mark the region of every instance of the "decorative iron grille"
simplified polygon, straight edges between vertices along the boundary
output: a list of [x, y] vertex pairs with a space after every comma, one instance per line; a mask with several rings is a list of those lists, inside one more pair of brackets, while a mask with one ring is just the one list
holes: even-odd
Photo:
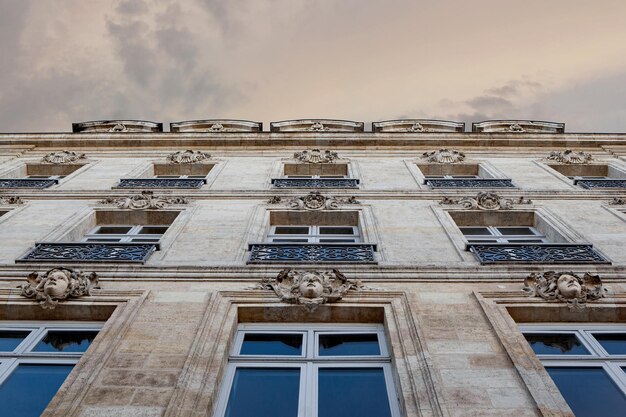
[[496, 244], [468, 244], [467, 248], [473, 252], [482, 264], [512, 263], [516, 262], [523, 263], [540, 263], [555, 264], [578, 263], [605, 264], [611, 264], [608, 260], [593, 249], [593, 245], [589, 244], [526, 244], [522, 243], [516, 244], [508, 243]]
[[434, 188], [514, 188], [514, 186], [511, 179], [493, 179], [426, 179], [424, 182]]
[[349, 178], [280, 178], [271, 180], [274, 187], [281, 188], [357, 188], [359, 183], [359, 179]]
[[0, 188], [45, 188], [49, 187], [58, 183], [58, 179], [46, 179], [24, 178], [6, 178], [4, 179], [0, 179]]
[[603, 188], [626, 188], [626, 179], [582, 179], [576, 180], [573, 183], [581, 186], [586, 189]]
[[373, 244], [354, 243], [340, 244], [321, 244], [315, 243], [311, 244], [301, 243], [294, 244], [274, 243], [263, 243], [261, 244], [250, 244], [249, 249], [251, 253], [248, 263], [266, 263], [289, 262], [337, 262], [360, 263], [376, 263], [374, 259], [374, 252], [377, 246]]
[[158, 244], [114, 243], [103, 243], [81, 242], [63, 243], [56, 242], [52, 243], [36, 243], [34, 248], [27, 254], [16, 261], [21, 262], [39, 262], [52, 261], [75, 262], [134, 262], [143, 263], [154, 251], [158, 249]]
[[192, 188], [200, 188], [206, 183], [206, 179], [182, 178], [131, 178], [129, 179], [121, 179], [117, 187], [120, 188], [183, 188], [187, 189]]

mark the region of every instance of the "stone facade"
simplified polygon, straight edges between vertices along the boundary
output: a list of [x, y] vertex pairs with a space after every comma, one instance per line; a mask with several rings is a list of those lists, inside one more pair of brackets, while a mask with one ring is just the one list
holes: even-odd
[[[569, 416], [574, 415], [517, 327], [523, 323], [624, 323], [626, 295], [626, 188], [585, 189], [549, 166], [546, 156], [570, 150], [590, 155], [585, 161], [611, 166], [614, 172], [626, 172], [626, 134], [577, 134], [506, 130], [468, 133], [410, 129], [370, 132], [314, 129], [315, 119], [306, 129], [292, 123], [271, 132], [210, 131], [201, 129], [170, 133], [135, 129], [119, 130], [113, 120], [94, 134], [85, 128], [74, 133], [0, 134], [0, 178], [18, 179], [27, 176], [27, 166], [42, 165], [41, 159], [59, 150], [87, 156], [78, 168], [47, 188], [0, 188], [0, 321], [41, 321], [104, 322], [104, 326], [43, 413], [46, 417], [153, 416], [214, 416], [219, 404], [235, 330], [241, 323], [379, 323], [385, 328], [400, 416]], [[163, 228], [151, 253], [143, 262], [79, 259], [64, 259], [60, 251], [42, 261], [23, 261], [36, 244], [80, 242], [101, 225], [144, 225]], [[532, 226], [552, 245], [566, 248], [558, 260], [484, 264], [471, 252], [459, 227]], [[344, 241], [329, 259], [313, 258], [298, 249], [333, 246], [310, 233], [309, 241], [289, 249], [293, 258], [249, 264], [251, 244], [265, 243], [282, 251], [287, 243], [267, 240], [277, 226], [355, 227], [354, 245], [369, 244], [375, 262], [361, 262]], [[285, 176], [284, 165], [294, 161], [294, 154], [320, 149], [342, 157], [330, 163], [347, 164], [347, 178], [359, 178], [358, 188], [323, 190], [275, 188], [271, 179]], [[213, 165], [201, 187], [190, 189], [123, 190], [116, 187], [120, 178], [145, 178], [155, 164], [186, 150], [201, 150]], [[511, 179], [515, 187], [496, 191], [459, 188], [431, 189], [419, 167], [430, 157], [443, 173], [448, 165], [476, 164], [484, 175]], [[66, 296], [23, 296], [23, 289], [56, 268], [96, 276], [98, 286]], [[553, 288], [558, 280], [549, 271], [560, 271], [595, 289], [602, 295], [565, 297]], [[585, 244], [607, 262], [586, 263], [568, 259], [568, 247]], [[138, 241], [127, 240], [118, 244], [129, 248]], [[190, 159], [178, 167], [203, 162]], [[302, 282], [310, 280], [310, 294]]]

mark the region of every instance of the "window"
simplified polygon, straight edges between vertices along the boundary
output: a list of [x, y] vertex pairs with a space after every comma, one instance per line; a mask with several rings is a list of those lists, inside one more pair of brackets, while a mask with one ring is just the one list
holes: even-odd
[[56, 180], [61, 179], [65, 177], [65, 175], [29, 175], [25, 178], [32, 179], [49, 179]]
[[153, 178], [159, 178], [168, 179], [166, 178], [173, 179], [205, 179], [206, 175], [157, 175]]
[[432, 179], [477, 179], [481, 177], [477, 175], [425, 175], [425, 179], [427, 180]]
[[540, 360], [574, 413], [578, 417], [612, 416], [621, 415], [626, 407], [626, 326], [619, 326], [553, 325], [555, 326], [521, 325], [520, 329], [533, 350]]
[[516, 226], [488, 226], [484, 227], [459, 227], [469, 244], [494, 243], [545, 243], [549, 240], [534, 227]]
[[303, 243], [307, 242], [328, 243], [356, 243], [361, 241], [358, 227], [345, 225], [343, 226], [327, 226], [305, 225], [286, 225], [282, 226], [272, 226], [268, 235], [268, 241], [277, 243], [298, 242]]
[[0, 402], [3, 406], [2, 413], [3, 417], [35, 417], [41, 414], [82, 355], [93, 341], [102, 326], [100, 323], [71, 324], [65, 323], [34, 323], [0, 322]]
[[91, 230], [82, 240], [84, 242], [123, 242], [146, 243], [157, 243], [168, 228], [168, 225], [101, 225]]
[[273, 417], [291, 417], [295, 416], [318, 417], [340, 416], [381, 417], [397, 417], [399, 413], [391, 372], [390, 358], [381, 325], [349, 325], [239, 325], [219, 400], [217, 416], [224, 417], [264, 416]]

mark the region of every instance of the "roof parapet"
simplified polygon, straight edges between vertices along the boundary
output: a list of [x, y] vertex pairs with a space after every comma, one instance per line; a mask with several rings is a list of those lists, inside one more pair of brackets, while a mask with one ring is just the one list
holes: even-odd
[[472, 132], [481, 133], [564, 133], [565, 129], [565, 123], [541, 121], [521, 120], [490, 120], [474, 123], [472, 123]]
[[99, 121], [91, 121], [76, 123], [72, 123], [72, 131], [76, 133], [146, 133], [163, 132], [163, 124], [155, 122], [138, 120], [101, 120]]
[[195, 120], [176, 122], [170, 123], [170, 132], [219, 133], [252, 133], [261, 132], [263, 129], [263, 123], [259, 122], [243, 120], [227, 119], [208, 119], [204, 120]]
[[396, 120], [391, 120], [375, 122], [372, 123], [372, 128], [373, 132], [397, 133], [461, 133], [465, 131], [465, 123], [461, 122], [429, 119], [400, 119]]
[[364, 123], [352, 121], [327, 119], [298, 119], [296, 120], [289, 120], [274, 122], [270, 122], [270, 131], [283, 133], [287, 132], [291, 133], [298, 132], [329, 133], [356, 133], [364, 131]]

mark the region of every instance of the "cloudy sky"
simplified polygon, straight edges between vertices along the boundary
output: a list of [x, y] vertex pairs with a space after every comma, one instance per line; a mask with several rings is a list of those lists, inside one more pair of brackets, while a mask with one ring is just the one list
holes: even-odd
[[142, 119], [165, 122], [209, 118], [232, 118], [268, 121], [312, 117], [372, 121], [406, 117], [451, 119], [469, 122], [495, 118], [512, 118], [563, 121], [569, 131], [626, 132], [626, 0], [455, 0], [0, 0], [0, 132], [69, 131], [72, 122], [116, 118]]

